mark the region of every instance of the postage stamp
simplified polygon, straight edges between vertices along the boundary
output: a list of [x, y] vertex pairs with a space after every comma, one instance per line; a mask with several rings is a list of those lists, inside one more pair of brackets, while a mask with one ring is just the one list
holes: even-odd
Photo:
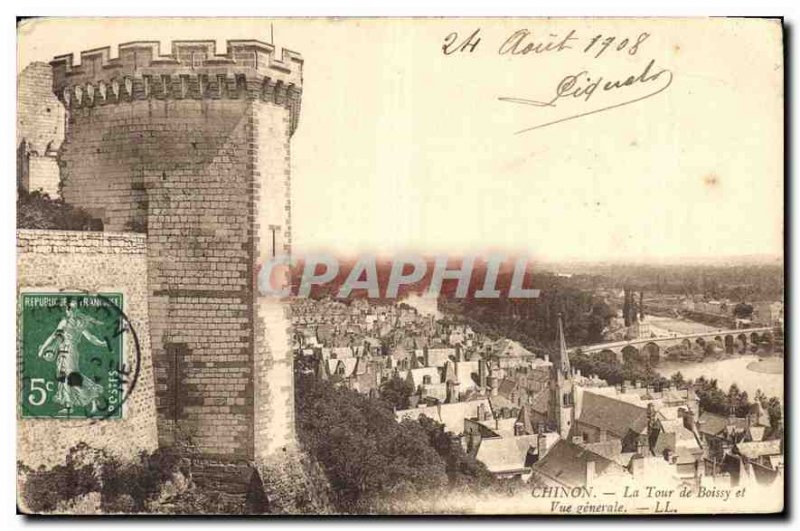
[[122, 418], [122, 399], [123, 341], [126, 325], [122, 315], [116, 308], [122, 308], [123, 296], [118, 293], [89, 294], [83, 293], [23, 293], [21, 297], [21, 349], [22, 355], [21, 410], [24, 418]]

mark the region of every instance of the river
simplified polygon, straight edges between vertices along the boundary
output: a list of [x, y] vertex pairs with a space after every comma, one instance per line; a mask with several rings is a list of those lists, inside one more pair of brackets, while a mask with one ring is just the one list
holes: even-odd
[[747, 392], [750, 398], [754, 397], [757, 390], [761, 389], [768, 397], [777, 396], [783, 400], [784, 375], [757, 372], [747, 368], [748, 364], [759, 361], [759, 357], [754, 355], [738, 355], [734, 357], [714, 361], [685, 363], [677, 362], [662, 362], [655, 367], [656, 371], [667, 378], [679, 370], [686, 379], [696, 379], [703, 375], [706, 379], [716, 379], [720, 388], [726, 393], [732, 383], [736, 383], [739, 388]]

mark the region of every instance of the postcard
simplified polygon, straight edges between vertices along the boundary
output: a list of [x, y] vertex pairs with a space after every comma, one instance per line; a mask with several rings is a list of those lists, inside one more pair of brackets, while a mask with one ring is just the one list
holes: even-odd
[[33, 18], [18, 22], [17, 131], [17, 502], [19, 513], [77, 515], [484, 515], [633, 516], [783, 512], [784, 508], [784, 61], [782, 20], [763, 18]]

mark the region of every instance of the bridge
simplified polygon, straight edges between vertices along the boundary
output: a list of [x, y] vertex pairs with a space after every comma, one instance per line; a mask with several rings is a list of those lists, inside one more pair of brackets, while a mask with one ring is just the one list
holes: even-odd
[[767, 327], [757, 327], [744, 329], [710, 330], [699, 333], [665, 335], [589, 345], [571, 348], [568, 352], [589, 354], [601, 359], [624, 361], [644, 358], [656, 362], [665, 358], [667, 349], [676, 346], [681, 346], [689, 351], [694, 345], [704, 349], [710, 345], [729, 354], [737, 353], [760, 352], [769, 353], [773, 352], [777, 337], [782, 339], [782, 333], [779, 328]]

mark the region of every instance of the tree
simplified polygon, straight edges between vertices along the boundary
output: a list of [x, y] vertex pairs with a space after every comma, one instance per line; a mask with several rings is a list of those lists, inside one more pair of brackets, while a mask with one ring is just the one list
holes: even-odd
[[733, 312], [734, 317], [741, 319], [751, 319], [754, 309], [752, 305], [743, 302], [739, 303], [734, 307]]
[[430, 444], [445, 462], [447, 475], [451, 486], [460, 487], [478, 487], [482, 489], [493, 486], [496, 482], [494, 477], [483, 464], [467, 454], [456, 437], [450, 432], [445, 431], [444, 425], [433, 420], [422, 414], [418, 421], [421, 426], [428, 436]]
[[679, 371], [675, 373], [670, 377], [670, 382], [674, 385], [679, 388], [681, 388], [685, 386], [686, 382], [681, 372]]
[[304, 449], [319, 462], [334, 489], [335, 503], [338, 509], [344, 512], [368, 512], [379, 503], [417, 496], [432, 496], [448, 483], [445, 462], [430, 445], [428, 435], [418, 422], [409, 420], [397, 422], [393, 411], [385, 401], [365, 397], [352, 390], [334, 386], [330, 382], [318, 380], [310, 375], [296, 374], [296, 405], [298, 437]]
[[648, 365], [635, 362], [621, 363], [615, 359], [597, 359], [587, 354], [578, 352], [571, 355], [570, 360], [574, 368], [580, 370], [583, 375], [588, 376], [596, 375], [611, 385], [616, 385], [627, 381], [631, 382], [635, 381], [647, 386], [653, 386], [659, 390], [669, 384], [668, 380], [656, 372]]
[[771, 426], [773, 430], [777, 430], [781, 422], [783, 416], [781, 402], [777, 397], [772, 397], [767, 401], [766, 408]]
[[381, 398], [388, 403], [394, 408], [400, 410], [409, 408], [409, 398], [414, 390], [413, 385], [406, 380], [394, 375], [393, 377], [382, 384], [380, 388]]

